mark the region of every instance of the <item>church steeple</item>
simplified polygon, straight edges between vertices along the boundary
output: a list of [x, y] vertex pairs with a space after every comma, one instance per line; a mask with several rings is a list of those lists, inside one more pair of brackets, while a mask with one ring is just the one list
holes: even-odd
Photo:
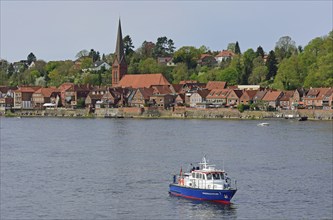
[[122, 77], [126, 74], [127, 70], [127, 66], [125, 56], [124, 49], [124, 45], [122, 36], [121, 23], [119, 18], [119, 20], [118, 29], [116, 47], [114, 59], [112, 66], [112, 86], [115, 87], [117, 86]]
[[115, 54], [117, 60], [118, 58], [118, 62], [121, 63], [121, 60], [125, 58], [124, 53], [124, 46], [122, 34], [121, 25], [120, 18], [119, 20], [118, 29], [117, 38]]

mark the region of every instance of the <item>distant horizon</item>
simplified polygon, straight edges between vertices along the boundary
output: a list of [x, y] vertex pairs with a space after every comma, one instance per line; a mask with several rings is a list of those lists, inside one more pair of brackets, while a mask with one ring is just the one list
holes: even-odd
[[[249, 49], [257, 50], [258, 45], [262, 47], [266, 53], [273, 50], [279, 39], [284, 36], [290, 36], [297, 46], [305, 46], [316, 37], [323, 37], [333, 30], [333, 1], [290, 1], [287, 5], [283, 2], [275, 1], [265, 2], [259, 1], [210, 1], [206, 2], [202, 1], [164, 1], [160, 2], [142, 1], [119, 2], [115, 1], [76, 1], [64, 2], [52, 1], [48, 2], [32, 1], [0, 1], [1, 17], [0, 58], [12, 62], [25, 60], [30, 52], [34, 53], [38, 60], [50, 61], [75, 60], [78, 52], [84, 49], [88, 50], [93, 49], [101, 54], [111, 54], [115, 52], [116, 39], [119, 17], [121, 20], [123, 36], [129, 35], [132, 39], [136, 51], [144, 41], [156, 42], [157, 38], [165, 36], [174, 41], [176, 50], [184, 46], [190, 46], [199, 47], [203, 45], [212, 51], [221, 51], [227, 48], [228, 44], [238, 41], [242, 53]], [[18, 13], [21, 19], [17, 19]]]

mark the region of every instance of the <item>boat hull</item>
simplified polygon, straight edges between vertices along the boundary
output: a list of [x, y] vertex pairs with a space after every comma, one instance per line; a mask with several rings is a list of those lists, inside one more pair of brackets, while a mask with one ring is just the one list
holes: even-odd
[[225, 204], [230, 204], [230, 201], [236, 192], [237, 191], [236, 189], [226, 190], [201, 189], [195, 188], [191, 188], [183, 186], [181, 186], [177, 184], [170, 184], [169, 187], [169, 193], [175, 196], [178, 196], [190, 199], [205, 201], [210, 201]]

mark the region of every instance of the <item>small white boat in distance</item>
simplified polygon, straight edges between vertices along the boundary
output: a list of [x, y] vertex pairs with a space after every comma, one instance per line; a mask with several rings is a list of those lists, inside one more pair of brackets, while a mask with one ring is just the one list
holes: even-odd
[[265, 123], [260, 123], [256, 125], [258, 126], [269, 126], [271, 124], [267, 123], [263, 122]]

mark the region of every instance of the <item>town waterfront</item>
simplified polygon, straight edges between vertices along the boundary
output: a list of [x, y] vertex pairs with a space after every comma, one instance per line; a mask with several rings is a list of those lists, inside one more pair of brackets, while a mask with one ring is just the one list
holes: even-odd
[[[0, 219], [222, 219], [333, 219], [333, 176], [332, 121], [299, 121], [279, 119], [262, 120], [223, 120], [143, 119], [89, 119], [67, 118], [1, 118], [0, 119], [0, 174]], [[215, 164], [228, 170], [228, 175], [237, 180], [238, 190], [231, 205], [220, 205], [208, 203], [200, 203], [189, 200], [168, 196], [168, 185], [172, 180], [172, 175], [178, 173], [181, 167], [185, 172], [191, 163], [200, 161], [204, 154]], [[265, 127], [256, 126], [261, 122], [267, 122], [271, 125]]]

